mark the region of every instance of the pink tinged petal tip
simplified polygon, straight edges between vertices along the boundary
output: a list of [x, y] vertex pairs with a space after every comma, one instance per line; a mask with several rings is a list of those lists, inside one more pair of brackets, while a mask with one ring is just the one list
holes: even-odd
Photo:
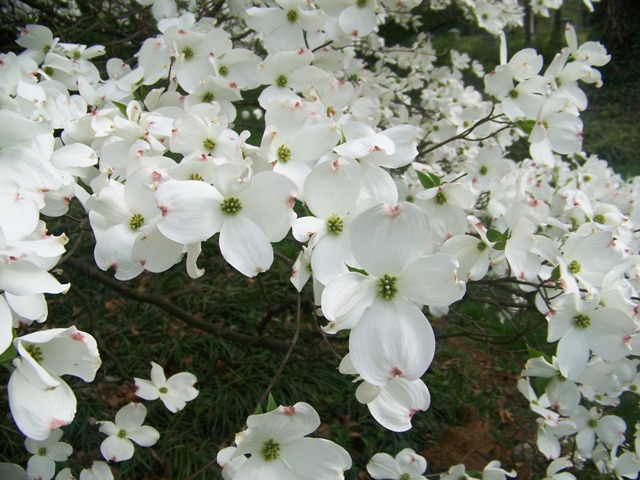
[[58, 419], [54, 418], [52, 419], [51, 420], [49, 426], [52, 430], [54, 430], [60, 427], [68, 425], [68, 422]]
[[394, 206], [388, 205], [387, 208], [387, 212], [390, 217], [394, 217], [398, 215], [401, 212], [402, 208], [401, 204], [399, 204]]
[[288, 406], [283, 408], [283, 414], [287, 416], [291, 416], [295, 415], [296, 411], [296, 410], [295, 406]]

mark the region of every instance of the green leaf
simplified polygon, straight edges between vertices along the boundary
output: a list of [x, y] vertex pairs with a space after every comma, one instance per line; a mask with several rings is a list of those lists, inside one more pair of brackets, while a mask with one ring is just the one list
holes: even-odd
[[267, 412], [270, 412], [278, 408], [278, 407], [272, 394], [270, 392], [268, 399], [267, 408]]
[[515, 125], [522, 130], [527, 134], [531, 134], [532, 130], [536, 123], [536, 121], [534, 120], [528, 119], [530, 120], [519, 120], [515, 122]]
[[368, 276], [368, 274], [365, 270], [354, 267], [347, 265], [348, 271], [350, 272], [354, 272], [359, 273], [363, 275]]
[[417, 175], [420, 182], [422, 186], [426, 189], [434, 188], [441, 185], [441, 179], [437, 176], [428, 172], [424, 172], [416, 170]]
[[127, 112], [127, 106], [124, 104], [119, 102], [113, 101], [112, 102], [119, 110], [124, 117], [128, 117]]
[[495, 229], [489, 229], [487, 232], [487, 237], [490, 242], [496, 242], [500, 241], [502, 237], [502, 233], [499, 231]]
[[255, 411], [254, 414], [259, 415], [264, 413], [261, 405], [258, 405], [258, 406]]
[[560, 267], [558, 266], [556, 266], [552, 271], [550, 278], [551, 281], [557, 282], [560, 278], [561, 273], [560, 271]]
[[9, 364], [14, 358], [18, 356], [18, 353], [13, 344], [9, 344], [11, 345], [1, 354], [0, 355], [0, 364], [4, 364], [5, 363]]

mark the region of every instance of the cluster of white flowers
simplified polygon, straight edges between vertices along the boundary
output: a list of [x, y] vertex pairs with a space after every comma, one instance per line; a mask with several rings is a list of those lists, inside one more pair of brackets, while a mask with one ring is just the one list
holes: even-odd
[[[459, 3], [484, 28], [502, 37], [500, 65], [483, 77], [488, 99], [461, 79], [465, 68], [482, 77], [484, 68], [463, 54], [451, 52], [451, 66], [435, 66], [435, 51], [422, 33], [413, 47], [387, 52], [375, 29], [390, 9], [406, 11], [420, 2], [360, 0], [350, 2], [277, 0], [263, 6], [235, 0], [227, 8], [244, 22], [226, 25], [179, 10], [173, 0], [146, 0], [158, 22], [159, 35], [144, 41], [132, 66], [114, 57], [106, 62], [107, 78], [102, 78], [91, 60], [104, 53], [104, 48], [60, 43], [46, 26], [28, 25], [19, 38], [22, 54], [0, 54], [0, 122], [0, 243], [0, 351], [14, 366], [8, 388], [11, 412], [32, 456], [25, 473], [32, 478], [53, 478], [56, 464], [72, 454], [59, 429], [74, 420], [77, 402], [62, 374], [92, 382], [101, 363], [94, 338], [74, 327], [43, 330], [13, 338], [16, 327], [47, 320], [45, 293], [64, 293], [69, 287], [50, 273], [64, 252], [66, 236], [49, 236], [40, 215], [63, 216], [74, 196], [86, 210], [96, 240], [94, 262], [120, 280], [166, 271], [186, 257], [186, 270], [193, 279], [206, 273], [197, 265], [203, 244], [216, 236], [223, 259], [248, 278], [269, 270], [274, 260], [273, 244], [291, 234], [302, 246], [290, 279], [299, 291], [310, 279], [328, 334], [349, 330], [349, 351], [339, 370], [360, 380], [355, 395], [383, 427], [396, 432], [410, 429], [413, 415], [429, 408], [431, 398], [423, 377], [435, 355], [435, 335], [424, 310], [439, 317], [465, 295], [469, 282], [506, 278], [524, 294], [535, 293], [536, 305], [548, 322], [548, 342], [557, 342], [556, 356], [535, 355], [526, 365], [518, 386], [539, 416], [538, 447], [549, 460], [547, 479], [570, 479], [571, 461], [591, 459], [602, 472], [635, 479], [640, 471], [640, 441], [633, 448], [625, 420], [605, 411], [618, 404], [623, 392], [638, 392], [638, 307], [640, 282], [638, 181], [625, 182], [601, 161], [581, 153], [583, 124], [578, 115], [588, 104], [579, 82], [602, 84], [598, 68], [610, 60], [603, 46], [592, 41], [579, 46], [574, 28], [566, 26], [567, 44], [542, 75], [543, 58], [531, 48], [520, 51], [508, 61], [503, 28], [523, 21], [517, 2], [467, 1]], [[304, 438], [320, 425], [317, 413], [305, 402], [249, 417], [246, 430], [217, 457], [226, 479], [340, 479], [352, 463], [346, 451], [328, 440]], [[147, 408], [133, 402], [119, 410], [114, 421], [99, 421], [104, 460], [118, 462], [131, 458], [136, 447], [155, 445], [160, 433], [144, 423]], [[152, 362], [151, 381], [135, 378], [139, 398], [160, 400], [173, 413], [198, 395], [195, 376], [184, 371], [167, 379], [161, 366]], [[408, 448], [397, 455], [376, 454], [367, 468], [374, 478], [420, 479], [427, 462]], [[238, 113], [263, 118], [263, 136], [251, 145], [248, 131], [235, 131]], [[232, 42], [232, 34], [248, 26], [251, 40], [264, 42], [265, 57]], [[528, 136], [531, 158], [516, 162], [507, 153], [514, 140]], [[108, 464], [97, 462], [79, 478], [112, 479]], [[516, 475], [491, 461], [481, 478], [502, 479]], [[244, 91], [261, 88], [254, 111], [238, 106]], [[561, 1], [532, 1], [533, 10], [545, 15]], [[463, 465], [456, 465], [442, 479], [470, 478]], [[533, 390], [529, 377], [548, 378], [544, 391]], [[572, 441], [577, 446], [570, 461], [563, 446]], [[73, 478], [66, 468], [55, 479]], [[358, 53], [374, 58], [367, 67]]]

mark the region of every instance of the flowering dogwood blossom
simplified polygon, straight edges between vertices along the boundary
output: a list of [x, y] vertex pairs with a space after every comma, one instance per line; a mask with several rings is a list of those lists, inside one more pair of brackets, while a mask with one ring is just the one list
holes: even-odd
[[197, 380], [193, 374], [186, 372], [180, 372], [166, 379], [163, 368], [154, 362], [151, 362], [152, 366], [151, 373], [151, 381], [139, 378], [135, 378], [136, 392], [137, 396], [146, 400], [154, 400], [160, 398], [167, 409], [173, 413], [183, 409], [187, 402], [196, 398], [199, 392], [194, 387]]
[[331, 480], [344, 478], [344, 471], [351, 467], [351, 458], [343, 448], [329, 440], [305, 437], [320, 427], [320, 420], [316, 411], [308, 403], [300, 402], [292, 406], [281, 406], [268, 413], [250, 416], [247, 420], [247, 429], [236, 436], [237, 448], [230, 459], [225, 457], [225, 464], [230, 465], [234, 458], [250, 457], [240, 463], [234, 465], [234, 475], [226, 477], [235, 480], [246, 480], [258, 478], [275, 480], [314, 479]]
[[117, 462], [128, 460], [134, 455], [134, 446], [132, 442], [144, 447], [148, 447], [154, 445], [159, 438], [159, 432], [153, 427], [142, 425], [145, 419], [147, 411], [143, 404], [135, 403], [130, 403], [119, 410], [116, 415], [115, 419], [115, 423], [110, 421], [98, 421], [100, 433], [104, 433], [109, 436], [102, 442], [100, 449], [103, 456], [106, 460]]

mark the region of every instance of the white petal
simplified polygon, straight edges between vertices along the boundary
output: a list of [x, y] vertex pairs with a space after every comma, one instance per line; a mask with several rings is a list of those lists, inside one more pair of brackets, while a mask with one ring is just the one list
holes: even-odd
[[282, 461], [298, 474], [299, 480], [315, 480], [319, 479], [328, 480], [340, 480], [344, 478], [343, 472], [351, 467], [351, 458], [344, 448], [329, 440], [317, 438], [301, 438], [282, 445]]
[[223, 220], [223, 215], [220, 209], [220, 204], [223, 199], [219, 192], [212, 186], [200, 181], [191, 180], [189, 181], [168, 181], [160, 185], [155, 194], [155, 198], [163, 214], [162, 220], [157, 225], [162, 234], [176, 242], [187, 244], [205, 241], [219, 231]]
[[147, 380], [138, 378], [134, 378], [135, 386], [136, 390], [135, 394], [139, 397], [146, 400], [154, 400], [159, 398], [160, 394], [159, 390], [157, 386], [151, 382]]
[[316, 166], [308, 175], [304, 185], [304, 197], [307, 204], [314, 214], [325, 219], [332, 215], [342, 217], [350, 211], [359, 196], [362, 183], [362, 169], [356, 161], [346, 157], [342, 157], [332, 162], [323, 162]]
[[324, 329], [333, 333], [344, 329], [353, 328], [360, 320], [364, 312], [372, 303], [377, 295], [377, 280], [354, 272], [350, 272], [336, 278], [327, 285], [322, 294], [321, 302], [323, 315], [333, 323]]
[[32, 263], [25, 260], [19, 260], [6, 264], [0, 265], [0, 289], [16, 295], [29, 295], [45, 293], [65, 293], [69, 288], [70, 284], [61, 284], [54, 276], [47, 272], [42, 270]]
[[283, 239], [291, 227], [292, 222], [295, 217], [292, 210], [293, 206], [293, 198], [296, 192], [296, 186], [288, 177], [272, 172], [261, 172], [254, 177], [250, 185], [240, 196], [243, 208], [242, 214], [251, 220], [263, 230], [271, 242], [276, 242]]
[[429, 322], [419, 309], [409, 301], [402, 299], [388, 300], [378, 300], [366, 310], [360, 322], [353, 328], [349, 340], [349, 349], [354, 366], [365, 380], [376, 385], [384, 386], [397, 376], [406, 378], [411, 381], [419, 379], [429, 367], [435, 352], [435, 337]]
[[398, 279], [397, 287], [400, 294], [410, 299], [425, 305], [440, 307], [447, 307], [463, 297], [466, 290], [465, 283], [459, 280], [457, 276], [458, 261], [454, 257], [444, 254], [435, 254], [428, 256], [420, 257], [407, 268]]
[[154, 445], [160, 437], [159, 432], [155, 428], [148, 426], [143, 426], [139, 428], [127, 433], [127, 437], [139, 445], [144, 447], [148, 447]]
[[33, 385], [22, 373], [19, 367], [12, 374], [8, 383], [9, 401], [12, 416], [18, 427], [24, 435], [35, 440], [45, 440], [50, 434], [52, 430], [68, 424], [73, 420], [76, 410], [76, 398], [70, 388], [62, 379], [57, 387], [44, 389], [42, 385]]
[[134, 431], [142, 425], [146, 416], [147, 411], [145, 406], [140, 403], [129, 403], [118, 411], [115, 418], [115, 423], [118, 427], [127, 431]]
[[241, 273], [250, 278], [269, 269], [273, 261], [273, 250], [265, 233], [255, 224], [250, 220], [240, 215], [226, 217], [221, 229], [219, 240], [221, 252], [226, 261]]
[[29, 460], [27, 464], [27, 475], [31, 478], [42, 480], [50, 480], [55, 475], [55, 462], [46, 455], [34, 455]]
[[128, 460], [133, 457], [134, 451], [134, 447], [132, 442], [125, 438], [120, 438], [116, 435], [105, 438], [100, 447], [101, 453], [106, 460], [116, 462]]
[[385, 453], [376, 453], [369, 462], [366, 467], [369, 474], [375, 479], [391, 479], [400, 478], [403, 472], [400, 469], [394, 458]]
[[241, 465], [233, 479], [234, 480], [299, 480], [297, 473], [291, 471], [287, 465], [280, 459], [270, 462], [266, 462], [261, 455], [257, 454], [249, 458]]
[[411, 429], [411, 420], [414, 414], [418, 411], [428, 410], [430, 403], [430, 394], [425, 384], [420, 380], [411, 382], [403, 378], [398, 377], [390, 382], [382, 391], [376, 399], [368, 405], [370, 411], [374, 418], [384, 427], [395, 432], [402, 432]]
[[383, 274], [395, 275], [400, 274], [405, 268], [425, 251], [427, 240], [430, 234], [429, 218], [423, 210], [413, 204], [402, 202], [395, 206], [379, 205], [371, 208], [358, 215], [352, 224], [349, 233], [351, 238], [354, 255], [362, 267], [370, 274], [380, 278]]
[[559, 341], [557, 351], [558, 365], [563, 375], [569, 379], [574, 379], [583, 371], [587, 364], [589, 359], [589, 348], [585, 340], [584, 332], [576, 329], [578, 328], [570, 328]]

